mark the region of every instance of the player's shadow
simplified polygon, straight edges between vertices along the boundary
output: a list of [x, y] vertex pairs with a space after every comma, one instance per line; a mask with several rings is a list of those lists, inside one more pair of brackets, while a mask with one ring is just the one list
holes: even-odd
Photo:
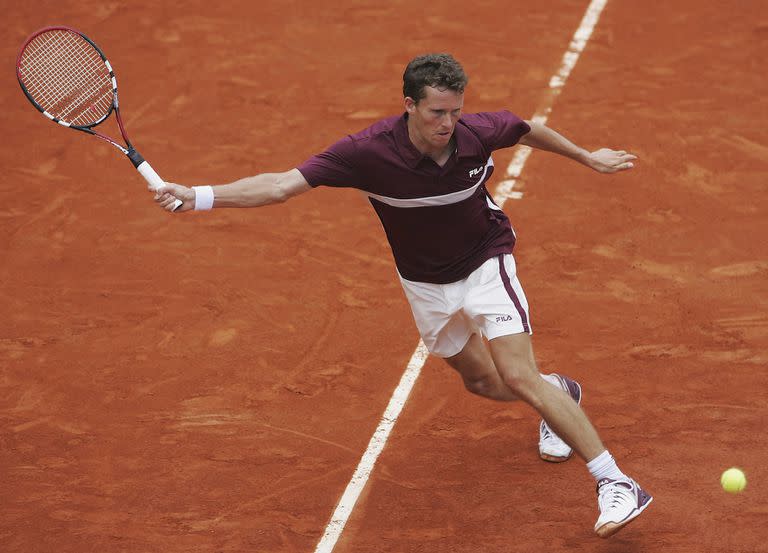
[[628, 537], [625, 541], [621, 537], [616, 536], [609, 538], [607, 542], [599, 543], [594, 549], [595, 553], [647, 553], [648, 549], [648, 544], [642, 542], [642, 539], [636, 538], [640, 541], [630, 540]]

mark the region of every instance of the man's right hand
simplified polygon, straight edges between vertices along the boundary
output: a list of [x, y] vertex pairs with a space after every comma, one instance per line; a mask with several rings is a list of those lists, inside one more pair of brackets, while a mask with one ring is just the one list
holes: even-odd
[[[195, 201], [195, 191], [191, 188], [176, 184], [167, 182], [157, 190], [154, 199], [160, 207], [168, 211], [175, 212], [182, 212], [194, 209]], [[182, 201], [182, 205], [175, 210], [172, 209], [174, 203], [177, 199]]]

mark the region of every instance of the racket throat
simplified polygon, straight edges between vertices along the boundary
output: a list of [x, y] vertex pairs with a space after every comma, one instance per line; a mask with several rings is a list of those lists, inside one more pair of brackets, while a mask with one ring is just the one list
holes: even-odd
[[132, 147], [130, 147], [126, 154], [133, 164], [135, 168], [139, 169], [138, 168], [141, 164], [145, 162], [145, 160], [141, 154]]
[[[163, 186], [165, 181], [157, 174], [148, 162], [144, 159], [142, 155], [131, 146], [128, 151], [127, 155], [139, 173], [144, 177], [148, 184], [150, 190], [154, 191]], [[174, 209], [182, 203], [177, 200], [178, 204]]]

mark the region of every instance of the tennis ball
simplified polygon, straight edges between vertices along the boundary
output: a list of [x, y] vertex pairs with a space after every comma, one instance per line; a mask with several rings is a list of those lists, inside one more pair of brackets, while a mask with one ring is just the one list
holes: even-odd
[[722, 487], [726, 492], [735, 494], [740, 492], [746, 487], [746, 478], [743, 471], [734, 467], [735, 468], [730, 468], [723, 472], [721, 476], [721, 483]]

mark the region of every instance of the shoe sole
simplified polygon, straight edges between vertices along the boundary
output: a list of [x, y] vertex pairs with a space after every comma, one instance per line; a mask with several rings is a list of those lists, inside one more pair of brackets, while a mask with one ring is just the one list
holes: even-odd
[[[546, 462], [555, 463], [561, 463], [569, 460], [573, 455], [573, 450], [571, 450], [570, 454], [566, 456], [555, 456], [540, 452], [540, 458]], [[578, 391], [578, 398], [577, 403], [579, 406], [582, 398], [582, 389], [580, 385], [577, 381], [570, 379], [576, 386]], [[565, 376], [557, 375], [566, 388], [564, 391], [570, 395], [570, 389], [565, 381]], [[574, 400], [573, 396], [571, 396]]]
[[545, 461], [552, 463], [561, 463], [566, 461], [570, 459], [573, 455], [573, 450], [569, 455], [564, 457], [560, 456], [554, 456], [544, 453], [540, 453], [540, 458]]
[[609, 522], [595, 529], [596, 534], [603, 539], [611, 537], [635, 519], [652, 503], [653, 499], [651, 496], [648, 501], [643, 506], [636, 510], [626, 519], [618, 523]]

